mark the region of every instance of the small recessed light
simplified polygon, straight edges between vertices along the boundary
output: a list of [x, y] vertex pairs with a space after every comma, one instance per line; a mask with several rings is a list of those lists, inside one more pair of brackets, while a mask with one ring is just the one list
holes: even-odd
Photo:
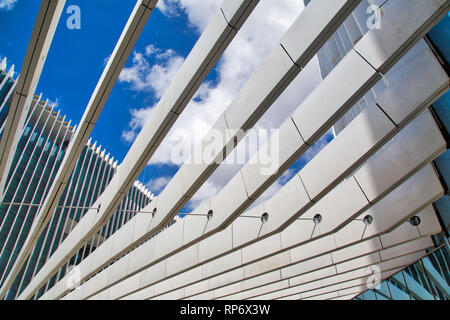
[[316, 214], [313, 219], [313, 221], [315, 225], [320, 224], [322, 220], [322, 216], [320, 214]]
[[372, 224], [373, 220], [373, 217], [370, 215], [366, 215], [363, 220], [363, 223], [367, 226], [371, 224]]
[[410, 223], [411, 225], [416, 227], [420, 225], [421, 221], [420, 217], [416, 216], [414, 216], [410, 219]]

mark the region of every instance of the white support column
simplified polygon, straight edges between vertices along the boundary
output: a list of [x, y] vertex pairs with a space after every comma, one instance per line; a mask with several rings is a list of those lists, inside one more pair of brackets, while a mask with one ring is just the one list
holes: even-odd
[[22, 67], [13, 96], [4, 131], [0, 141], [0, 195], [4, 193], [4, 188], [11, 163], [13, 159], [17, 145], [21, 135], [23, 126], [36, 88], [57, 26], [65, 4], [66, 0], [42, 0], [34, 27]]
[[5, 71], [7, 63], [7, 61], [6, 63], [7, 59], [5, 56], [0, 63], [0, 71]]
[[[0, 90], [2, 90], [4, 86], [5, 86], [9, 79], [12, 79], [13, 81], [14, 77], [15, 65], [13, 64], [8, 71], [3, 79], [0, 83]], [[1, 65], [0, 66], [0, 70], [4, 71], [6, 67], [6, 56], [2, 61]], [[6, 103], [6, 99], [7, 101], [6, 97], [4, 103]]]

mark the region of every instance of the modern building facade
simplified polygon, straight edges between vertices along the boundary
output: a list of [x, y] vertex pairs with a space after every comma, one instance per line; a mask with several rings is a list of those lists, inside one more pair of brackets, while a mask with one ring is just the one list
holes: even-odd
[[[435, 210], [441, 222], [443, 229], [443, 234], [433, 236], [437, 249], [430, 249], [429, 255], [383, 282], [379, 289], [369, 290], [359, 295], [356, 299], [362, 300], [369, 299], [405, 299], [446, 300], [450, 299], [450, 260], [448, 244], [448, 239], [450, 227], [450, 200], [448, 194], [434, 203]], [[318, 52], [318, 58], [321, 75], [324, 80], [355, 45], [369, 30], [370, 26], [376, 27], [377, 21], [379, 29], [383, 27], [382, 14], [380, 10], [377, 14], [376, 6], [380, 2], [375, 0], [364, 0], [358, 6]], [[425, 39], [427, 44], [448, 74], [449, 70], [450, 48], [448, 41], [450, 34], [450, 14], [448, 14], [426, 35]], [[370, 90], [334, 124], [332, 129], [334, 136], [338, 135], [364, 110], [371, 104], [376, 102], [376, 97], [382, 95], [389, 83], [389, 75], [385, 75], [384, 79], [380, 81]], [[447, 93], [434, 103], [431, 107], [434, 116], [440, 120], [444, 132], [447, 136], [450, 128], [450, 94]], [[450, 172], [450, 153], [448, 150], [433, 162], [441, 175], [447, 176]], [[305, 5], [309, 4], [312, 0], [304, 0]]]
[[[7, 276], [27, 236], [34, 218], [39, 209], [58, 170], [68, 145], [74, 133], [75, 127], [57, 110], [39, 97], [35, 96], [30, 107], [27, 119], [6, 183], [6, 187], [0, 203], [0, 262], [1, 284]], [[39, 239], [32, 253], [8, 294], [6, 299], [13, 299], [17, 296], [84, 215], [109, 183], [117, 170], [117, 161], [96, 143], [89, 140], [84, 148], [49, 224]], [[137, 181], [130, 190], [111, 219], [83, 248], [79, 250], [59, 272], [58, 279], [62, 277], [122, 226], [153, 199], [153, 194], [141, 183]], [[0, 126], [3, 130], [7, 118], [11, 94], [16, 84], [13, 66], [6, 73], [6, 57], [0, 67], [0, 98], [1, 110]], [[56, 276], [51, 282], [57, 281]], [[0, 137], [4, 131], [0, 130]]]

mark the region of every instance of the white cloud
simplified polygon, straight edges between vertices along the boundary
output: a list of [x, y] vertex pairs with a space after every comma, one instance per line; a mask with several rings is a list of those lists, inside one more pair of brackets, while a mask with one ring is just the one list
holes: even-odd
[[54, 100], [48, 100], [48, 105], [54, 108], [56, 108], [60, 105], [60, 101], [59, 98], [57, 98], [53, 101]]
[[[171, 153], [178, 141], [170, 140], [175, 130], [182, 129], [191, 133], [192, 139], [183, 141], [187, 149], [191, 149], [205, 134], [232, 101], [259, 65], [274, 46], [278, 44], [279, 40], [301, 11], [303, 7], [300, 1], [284, 0], [261, 0], [256, 8], [223, 55], [216, 68], [217, 80], [215, 84], [205, 82], [198, 91], [195, 99], [190, 102], [156, 152], [150, 160], [149, 164], [171, 164]], [[315, 58], [291, 84], [254, 127], [261, 128], [278, 128], [283, 121], [291, 114], [320, 81], [317, 63]], [[173, 14], [182, 10], [187, 14], [190, 23], [200, 31], [204, 29], [212, 15], [217, 11], [221, 1], [187, 0], [159, 0], [159, 9], [164, 13]], [[130, 83], [136, 89], [146, 90], [150, 84], [143, 75], [142, 71], [158, 70], [164, 75], [172, 75], [170, 63], [161, 64], [156, 67], [149, 67], [145, 53], [135, 53], [135, 60], [130, 70], [123, 75], [122, 80]], [[191, 202], [191, 207], [195, 207], [198, 203], [215, 195], [241, 167], [241, 165], [221, 165], [195, 195]], [[142, 128], [151, 113], [153, 105], [145, 108], [132, 110], [129, 131], [124, 131], [123, 135], [124, 139], [129, 138], [131, 131], [135, 133]], [[261, 198], [265, 199], [278, 190], [286, 181], [285, 175], [271, 186]], [[159, 98], [162, 94], [164, 86], [160, 86], [161, 90], [151, 89]], [[152, 46], [149, 51], [163, 52]], [[174, 52], [169, 57], [178, 57]]]
[[214, 196], [220, 191], [221, 187], [218, 185], [213, 182], [215, 181], [206, 181], [202, 186], [194, 195], [191, 199], [189, 205], [190, 208], [194, 208], [196, 207], [205, 200], [208, 199], [212, 198]]
[[0, 10], [5, 10], [7, 11], [12, 10], [17, 1], [18, 0], [0, 0]]
[[121, 135], [121, 136], [123, 140], [129, 143], [133, 142], [136, 136], [136, 133], [134, 131], [130, 130], [126, 131], [123, 131]]
[[104, 57], [103, 66], [106, 66], [108, 63], [110, 59], [112, 54], [108, 55], [105, 59]]
[[[144, 53], [136, 52], [133, 53], [132, 66], [128, 68], [124, 68], [119, 76], [118, 81], [122, 83], [128, 83], [131, 89], [137, 91], [144, 91], [153, 93], [157, 100], [161, 97], [172, 79], [184, 61], [184, 58], [178, 55], [171, 49], [162, 51], [151, 44], [145, 48]], [[144, 125], [146, 121], [150, 116], [152, 108], [130, 109], [131, 119], [128, 125], [129, 129], [122, 131], [122, 139], [129, 143], [133, 142], [138, 132]], [[151, 65], [147, 59], [152, 56], [154, 56], [156, 63]]]
[[158, 48], [157, 48], [152, 44], [148, 45], [145, 49], [145, 54], [148, 56], [150, 56], [159, 52]]
[[[170, 49], [163, 51], [157, 49], [152, 45], [148, 45], [145, 50], [145, 53], [133, 52], [132, 67], [123, 69], [119, 77], [119, 82], [130, 84], [132, 89], [138, 91], [152, 91], [158, 99], [160, 98], [170, 83], [173, 77], [181, 66], [184, 61], [184, 58], [178, 55], [172, 50]], [[156, 64], [152, 65], [148, 62], [147, 57], [155, 55]]]
[[146, 183], [148, 184], [146, 184], [151, 191], [152, 189], [152, 192], [157, 193], [164, 189], [164, 188], [168, 183], [169, 182], [171, 177], [169, 176], [162, 176], [151, 180]]
[[179, 8], [175, 2], [174, 1], [166, 0], [159, 0], [156, 7], [158, 9], [165, 15], [169, 17], [174, 16], [179, 14]]
[[136, 136], [139, 131], [145, 124], [145, 123], [150, 116], [153, 109], [151, 108], [144, 108], [142, 109], [131, 109], [130, 111], [131, 115], [131, 119], [128, 124], [129, 128], [128, 130], [124, 130], [122, 133], [122, 137], [125, 141], [129, 143], [133, 142]]
[[219, 7], [223, 0], [160, 0], [157, 5], [157, 8], [164, 14], [168, 16], [176, 16], [182, 11], [186, 14], [190, 25], [197, 29], [199, 31], [203, 31], [206, 27], [208, 23], [211, 18], [217, 11]]

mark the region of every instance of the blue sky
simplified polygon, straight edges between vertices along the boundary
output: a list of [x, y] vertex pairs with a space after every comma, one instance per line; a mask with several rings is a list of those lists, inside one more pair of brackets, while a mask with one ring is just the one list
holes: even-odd
[[[55, 35], [36, 93], [43, 92], [43, 98], [58, 103], [58, 108], [76, 123], [80, 120], [85, 108], [105, 66], [105, 60], [112, 52], [134, 6], [135, 1], [109, 0], [68, 0], [65, 7], [75, 4], [81, 8], [81, 30], [69, 30], [66, 26], [66, 21], [70, 16], [65, 10], [62, 16]], [[154, 102], [154, 97], [150, 94], [134, 92], [125, 84], [116, 85], [92, 134], [93, 139], [98, 141], [119, 160], [123, 159], [129, 146], [123, 143], [117, 143], [121, 138], [121, 132], [125, 129], [127, 122], [116, 120], [129, 118], [129, 108], [136, 108]], [[18, 0], [11, 10], [0, 10], [0, 56], [8, 58], [8, 65], [14, 64], [19, 72], [21, 66], [39, 7], [40, 1]], [[187, 55], [199, 36], [186, 23], [186, 18], [182, 15], [169, 18], [157, 10], [152, 15], [135, 48], [136, 51], [143, 51], [148, 44], [153, 43], [163, 49], [170, 48], [183, 56]]]
[[[210, 19], [219, 7], [221, 0], [160, 0], [157, 8], [152, 14], [105, 106], [91, 137], [121, 162], [145, 122], [173, 76], [181, 65]], [[57, 29], [36, 93], [43, 93], [43, 99], [48, 99], [75, 123], [79, 122], [109, 57], [135, 4], [133, 0], [67, 0], [66, 7], [77, 4], [81, 11], [81, 30], [69, 30], [65, 22], [70, 16], [65, 9]], [[224, 110], [303, 8], [302, 2], [297, 0], [262, 0], [240, 32], [201, 87], [198, 93], [174, 126], [174, 131], [181, 129], [194, 133], [191, 141], [182, 141], [189, 146], [197, 142]], [[0, 58], [7, 57], [9, 66], [15, 63], [16, 71], [20, 70], [39, 6], [40, 1], [30, 0], [0, 0]], [[321, 80], [315, 58], [258, 123], [257, 128], [277, 128]], [[178, 168], [179, 163], [173, 163], [169, 157], [176, 141], [172, 141], [169, 134], [139, 178], [154, 192], [158, 194]], [[229, 165], [217, 171], [194, 197], [187, 210], [216, 194], [241, 166]], [[328, 134], [316, 147], [293, 166], [262, 198], [266, 198], [275, 192], [317, 152], [332, 137]]]

